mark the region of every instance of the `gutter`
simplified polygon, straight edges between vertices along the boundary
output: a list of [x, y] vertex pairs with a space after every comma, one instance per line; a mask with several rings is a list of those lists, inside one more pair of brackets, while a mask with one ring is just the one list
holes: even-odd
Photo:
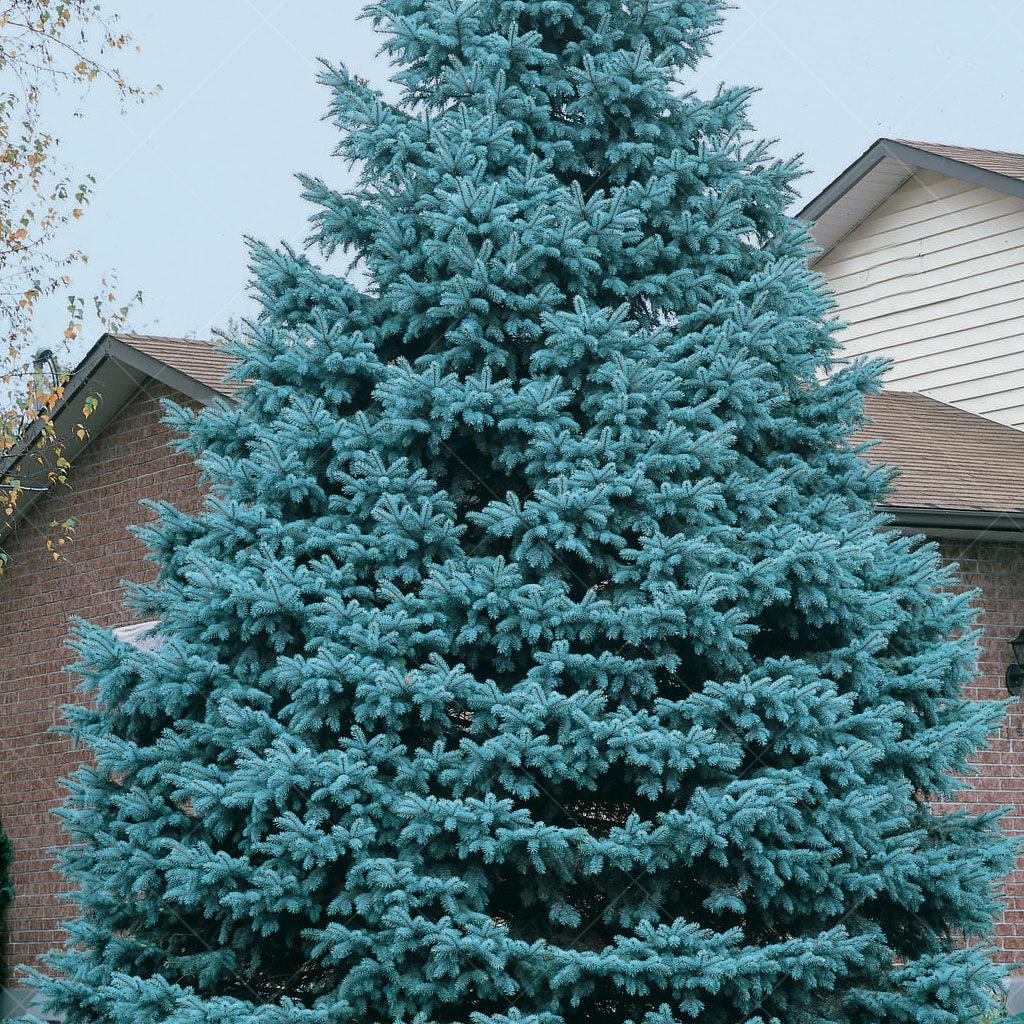
[[[98, 436], [147, 381], [157, 381], [200, 404], [209, 405], [225, 396], [192, 376], [125, 343], [109, 332], [97, 341], [65, 385], [64, 394], [51, 416], [59, 442], [72, 465], [94, 438]], [[896, 528], [938, 536], [1006, 538], [1024, 542], [1024, 509], [1002, 511], [950, 509], [883, 504], [876, 507]], [[47, 445], [38, 446], [44, 427], [34, 422], [26, 436], [0, 462], [0, 486], [12, 477], [21, 481], [24, 490], [13, 514], [0, 523], [0, 543], [10, 534], [39, 498], [50, 490], [49, 467], [40, 456], [46, 453]], [[88, 432], [84, 440], [75, 436], [75, 428], [82, 420], [81, 405], [89, 393], [99, 393], [100, 403], [88, 422]], [[863, 161], [882, 145], [909, 148], [884, 140], [862, 157]], [[1018, 183], [1024, 197], [1024, 181]]]
[[1019, 542], [1024, 539], [1024, 509], [1000, 511], [945, 509], [934, 507], [912, 507], [889, 505], [879, 505], [876, 510], [892, 519], [894, 525], [905, 530], [925, 533], [930, 536], [952, 536], [995, 539], [1012, 539]]

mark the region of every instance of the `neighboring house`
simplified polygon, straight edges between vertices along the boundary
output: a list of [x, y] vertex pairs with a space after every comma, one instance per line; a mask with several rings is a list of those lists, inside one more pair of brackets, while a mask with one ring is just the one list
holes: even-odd
[[886, 356], [894, 362], [885, 386], [927, 395], [1012, 426], [1024, 427], [1024, 155], [941, 145], [880, 139], [804, 208], [799, 216], [815, 223], [812, 232], [824, 252], [813, 262], [828, 280], [838, 302], [837, 316], [848, 324], [840, 336], [850, 355]]
[[[80, 615], [132, 635], [133, 615], [123, 607], [120, 581], [150, 579], [155, 568], [127, 527], [150, 514], [137, 503], [144, 498], [169, 500], [186, 509], [197, 509], [201, 492], [195, 466], [171, 446], [172, 434], [161, 422], [163, 398], [196, 406], [232, 396], [234, 385], [225, 382], [231, 361], [208, 342], [107, 334], [98, 342], [76, 371], [54, 416], [59, 431], [68, 441], [73, 468], [69, 487], [51, 487], [33, 458], [31, 440], [0, 466], [0, 481], [16, 475], [29, 489], [12, 520], [0, 527], [0, 544], [10, 557], [0, 584], [0, 740], [0, 820], [12, 839], [14, 897], [6, 952], [7, 964], [30, 963], [61, 940], [60, 921], [67, 909], [58, 899], [64, 880], [54, 871], [51, 850], [64, 841], [53, 809], [64, 799], [60, 782], [84, 757], [52, 728], [60, 719], [60, 705], [78, 699], [65, 643], [71, 618]], [[984, 699], [1004, 698], [1003, 674], [1010, 654], [1006, 643], [1024, 623], [1024, 482], [1007, 468], [1024, 463], [1024, 433], [921, 396], [889, 392], [868, 400], [874, 424], [863, 432], [863, 440], [881, 438], [869, 457], [897, 466], [903, 477], [885, 509], [901, 527], [925, 532], [937, 540], [945, 557], [961, 562], [964, 586], [980, 588], [983, 656], [974, 695]], [[1004, 732], [979, 759], [982, 774], [976, 788], [963, 798], [975, 808], [1016, 805], [1006, 825], [1024, 835], [1024, 716], [1014, 707]], [[1006, 962], [1024, 964], [1024, 873], [1018, 873], [1009, 884], [1010, 903], [996, 938]], [[46, 545], [49, 522], [76, 519], [74, 540], [56, 563]], [[102, 399], [84, 442], [73, 437], [83, 400], [93, 393]]]
[[[1024, 426], [1024, 155], [880, 138], [801, 211], [822, 251], [811, 262], [826, 278], [836, 299], [836, 317], [846, 325], [838, 335], [847, 356], [882, 356], [891, 360], [884, 394], [869, 402], [877, 434], [886, 439], [873, 455], [899, 466], [903, 473], [893, 500], [897, 522], [936, 538], [944, 557], [960, 564], [962, 585], [980, 589], [983, 654], [973, 697], [1004, 699], [1003, 673], [1011, 656], [1006, 644], [1024, 625]], [[976, 759], [981, 776], [962, 800], [975, 808], [1014, 807], [1004, 823], [1011, 832], [1024, 835], [1024, 708], [1015, 701], [997, 739]], [[1024, 972], [1024, 858], [1006, 884], [1007, 910], [995, 936], [1003, 960]]]
[[[164, 397], [195, 407], [232, 392], [223, 379], [231, 363], [209, 343], [107, 334], [85, 357], [66, 387], [54, 421], [74, 464], [69, 487], [47, 488], [47, 475], [30, 440], [0, 466], [0, 482], [16, 477], [26, 489], [13, 519], [0, 525], [0, 546], [10, 555], [0, 586], [0, 819], [14, 846], [12, 877], [16, 897], [9, 916], [5, 956], [9, 968], [29, 962], [61, 940], [60, 921], [67, 909], [57, 899], [65, 885], [53, 868], [52, 848], [65, 841], [53, 810], [65, 797], [60, 781], [82, 760], [66, 738], [53, 732], [62, 705], [76, 699], [76, 679], [67, 669], [69, 620], [78, 615], [114, 628], [132, 624], [132, 614], [122, 607], [121, 581], [150, 579], [156, 567], [145, 559], [145, 548], [127, 528], [150, 517], [141, 499], [167, 499], [188, 510], [199, 506], [198, 473], [190, 459], [171, 448], [172, 433], [161, 423]], [[54, 534], [48, 524], [73, 517], [77, 524], [61, 561], [54, 561], [45, 541]], [[101, 398], [96, 412], [88, 419], [89, 437], [79, 440], [75, 435], [84, 400], [94, 393]], [[16, 989], [8, 1002], [17, 1006]]]

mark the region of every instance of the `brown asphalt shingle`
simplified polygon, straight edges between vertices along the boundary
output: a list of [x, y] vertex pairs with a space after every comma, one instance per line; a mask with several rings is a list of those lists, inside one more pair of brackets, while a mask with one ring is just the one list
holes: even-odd
[[1006, 176], [1024, 180], [1024, 154], [929, 143], [907, 140], [891, 140], [919, 150], [974, 166], [981, 169]]
[[170, 366], [228, 397], [232, 397], [242, 386], [239, 382], [226, 378], [236, 362], [213, 342], [203, 340], [124, 333], [113, 335], [121, 342]]
[[922, 395], [892, 391], [866, 398], [866, 410], [872, 422], [857, 435], [856, 441], [882, 439], [867, 456], [873, 461], [895, 466], [901, 472], [886, 503], [893, 507], [993, 512], [1016, 512], [1024, 509], [1024, 432]]

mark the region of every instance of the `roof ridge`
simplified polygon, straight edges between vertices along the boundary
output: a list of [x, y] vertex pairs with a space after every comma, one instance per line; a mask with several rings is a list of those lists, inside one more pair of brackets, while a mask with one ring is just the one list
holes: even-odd
[[188, 344], [198, 344], [210, 346], [216, 348], [221, 348], [216, 339], [210, 338], [191, 338], [186, 336], [145, 333], [133, 331], [123, 331], [121, 332], [110, 332], [111, 336], [120, 340], [130, 339], [135, 340], [146, 340], [180, 342]]
[[955, 143], [942, 143], [885, 136], [886, 140], [904, 145], [931, 151], [935, 150], [950, 151], [1016, 158], [1024, 158], [1024, 151], [996, 149], [986, 147], [966, 146]]
[[238, 366], [238, 360], [221, 345], [213, 340], [187, 338], [159, 335], [143, 335], [128, 332], [110, 335], [114, 340], [134, 351], [156, 360], [198, 381], [205, 386], [227, 397], [232, 397], [244, 384], [235, 378], [234, 373]]

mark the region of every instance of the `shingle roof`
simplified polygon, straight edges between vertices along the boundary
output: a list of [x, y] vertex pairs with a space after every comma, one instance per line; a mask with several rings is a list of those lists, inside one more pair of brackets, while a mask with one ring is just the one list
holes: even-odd
[[890, 507], [1001, 513], [1024, 511], [1024, 432], [922, 395], [891, 391], [867, 398], [866, 407], [872, 422], [857, 435], [859, 441], [882, 439], [869, 453], [870, 460], [894, 465], [901, 472], [887, 503]]
[[236, 362], [212, 341], [163, 336], [142, 335], [125, 333], [112, 335], [119, 341], [132, 348], [164, 363], [228, 397], [232, 397], [242, 385], [238, 382], [227, 378]]
[[[867, 411], [872, 423], [860, 432], [857, 441], [880, 439], [868, 458], [894, 466], [900, 472], [887, 503], [892, 509], [930, 509], [946, 511], [1013, 513], [1024, 510], [1024, 433], [928, 397], [911, 393], [891, 391], [867, 398]], [[235, 362], [211, 341], [168, 337], [118, 334], [119, 341], [168, 365], [230, 398], [242, 385], [226, 379]], [[1022, 176], [1024, 172], [1024, 157], [1019, 157]]]
[[907, 140], [892, 140], [934, 155], [958, 161], [990, 172], [1024, 180], [1024, 154], [1009, 152], [956, 146]]

